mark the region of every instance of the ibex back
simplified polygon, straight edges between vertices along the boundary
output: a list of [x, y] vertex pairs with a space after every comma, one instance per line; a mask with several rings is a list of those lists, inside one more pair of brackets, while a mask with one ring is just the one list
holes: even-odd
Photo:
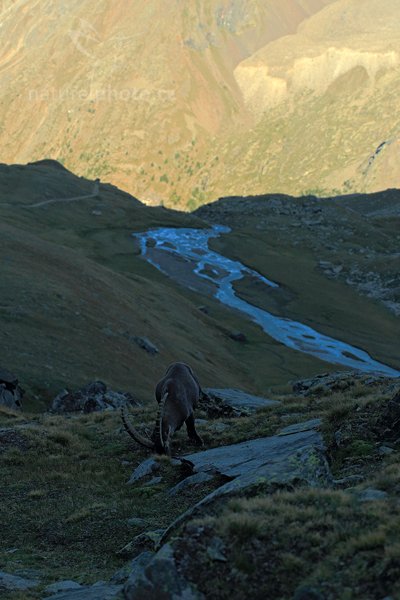
[[188, 437], [197, 444], [201, 445], [202, 441], [195, 428], [194, 411], [202, 392], [198, 380], [190, 366], [184, 363], [177, 362], [171, 364], [168, 368], [165, 375], [156, 385], [155, 394], [159, 407], [155, 427], [151, 439], [145, 437], [138, 433], [128, 420], [124, 409], [122, 409], [122, 418], [125, 428], [131, 437], [144, 446], [160, 454], [171, 454], [170, 447], [172, 435], [186, 423]]

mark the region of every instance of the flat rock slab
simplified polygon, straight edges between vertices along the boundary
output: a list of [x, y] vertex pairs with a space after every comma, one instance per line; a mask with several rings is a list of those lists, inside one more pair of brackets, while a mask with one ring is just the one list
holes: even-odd
[[332, 483], [332, 478], [324, 452], [324, 445], [322, 437], [316, 428], [319, 423], [318, 419], [290, 426], [293, 430], [292, 434], [287, 428], [277, 435], [248, 441], [233, 445], [220, 447], [182, 457], [182, 461], [191, 468], [194, 473], [217, 473], [230, 479], [229, 481], [212, 492], [173, 522], [161, 539], [161, 544], [181, 525], [213, 501], [224, 496], [233, 496], [255, 488], [275, 488], [279, 486], [307, 485], [311, 487], [322, 487]]
[[234, 408], [245, 409], [251, 412], [253, 412], [261, 408], [272, 406], [279, 405], [279, 401], [272, 400], [248, 394], [240, 390], [227, 388], [222, 389], [212, 388], [207, 388], [203, 390], [212, 397], [220, 399], [225, 403]]
[[278, 435], [246, 441], [238, 444], [223, 446], [197, 453], [183, 456], [182, 461], [190, 465], [194, 473], [206, 470], [210, 467], [222, 475], [231, 478], [241, 477], [261, 468], [266, 476], [270, 473], [275, 476], [276, 470], [283, 477], [285, 472], [293, 472], [294, 458], [305, 452], [312, 450], [322, 452], [324, 448], [323, 440], [320, 434], [315, 428], [319, 421], [308, 421], [304, 423], [291, 426], [293, 433], [287, 428]]
[[40, 583], [37, 581], [27, 579], [0, 571], [0, 596], [2, 591], [22, 591], [37, 587]]

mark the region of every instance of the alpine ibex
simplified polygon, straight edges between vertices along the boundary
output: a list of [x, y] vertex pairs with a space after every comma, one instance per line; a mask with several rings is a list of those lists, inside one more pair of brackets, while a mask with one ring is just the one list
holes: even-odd
[[194, 410], [202, 393], [198, 380], [189, 365], [176, 361], [169, 366], [164, 377], [157, 384], [155, 390], [156, 399], [159, 405], [156, 423], [151, 439], [141, 435], [129, 422], [124, 408], [122, 408], [121, 413], [124, 426], [129, 435], [138, 443], [160, 454], [170, 454], [170, 443], [172, 435], [186, 422], [187, 431], [189, 438], [199, 445], [203, 444], [202, 440], [195, 430]]

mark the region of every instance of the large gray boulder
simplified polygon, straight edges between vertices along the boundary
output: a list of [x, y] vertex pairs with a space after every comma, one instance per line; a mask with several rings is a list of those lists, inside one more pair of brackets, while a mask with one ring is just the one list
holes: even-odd
[[13, 410], [21, 410], [21, 402], [24, 392], [20, 386], [17, 377], [7, 370], [0, 368], [0, 405], [2, 405]]
[[108, 389], [105, 383], [99, 381], [95, 381], [74, 392], [64, 390], [57, 395], [54, 399], [50, 410], [57, 413], [76, 412], [90, 413], [96, 411], [113, 410], [118, 409], [124, 406], [138, 405], [138, 403], [129, 392], [116, 392]]

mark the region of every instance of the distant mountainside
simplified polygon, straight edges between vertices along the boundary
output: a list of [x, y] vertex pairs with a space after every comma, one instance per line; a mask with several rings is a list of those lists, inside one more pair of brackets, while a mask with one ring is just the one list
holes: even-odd
[[192, 209], [220, 195], [277, 192], [293, 193], [312, 191], [329, 194], [339, 191], [371, 191], [399, 185], [398, 152], [399, 119], [397, 115], [400, 57], [398, 50], [400, 6], [396, 0], [258, 0], [180, 1], [97, 2], [72, 0], [66, 4], [47, 0], [3, 0], [0, 4], [0, 136], [3, 161], [21, 163], [53, 157], [84, 177], [101, 177], [151, 203]]

